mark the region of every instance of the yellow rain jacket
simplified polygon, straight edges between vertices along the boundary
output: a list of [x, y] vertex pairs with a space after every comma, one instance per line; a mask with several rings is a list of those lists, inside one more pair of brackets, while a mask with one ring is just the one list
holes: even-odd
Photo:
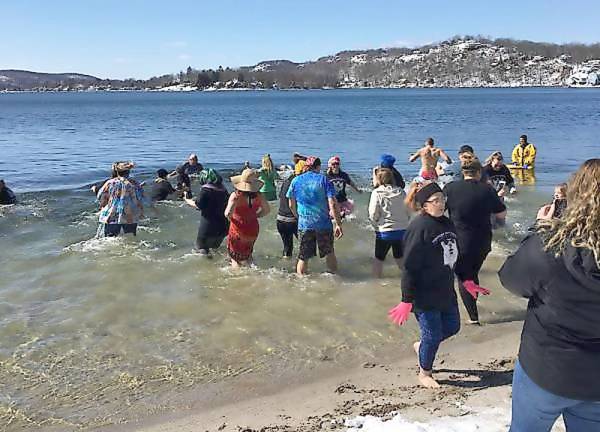
[[521, 147], [521, 145], [517, 144], [512, 153], [512, 163], [517, 166], [521, 167], [522, 166], [527, 165], [533, 168], [535, 164], [536, 153], [537, 153], [535, 146], [531, 143], [528, 143], [525, 147]]

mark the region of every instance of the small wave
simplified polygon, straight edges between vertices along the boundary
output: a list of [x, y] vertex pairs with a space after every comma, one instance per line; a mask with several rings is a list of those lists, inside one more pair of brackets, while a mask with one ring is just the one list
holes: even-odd
[[27, 217], [44, 218], [48, 211], [47, 204], [40, 202], [36, 202], [29, 204], [21, 203], [6, 205], [0, 205], [0, 217], [4, 217], [9, 215], [13, 215], [19, 217]]
[[63, 252], [100, 252], [109, 250], [115, 248], [115, 246], [120, 246], [124, 244], [124, 237], [108, 237], [106, 238], [94, 238], [78, 242], [67, 246], [63, 248]]
[[138, 226], [138, 231], [141, 231], [151, 233], [159, 233], [162, 231], [160, 227], [141, 226]]

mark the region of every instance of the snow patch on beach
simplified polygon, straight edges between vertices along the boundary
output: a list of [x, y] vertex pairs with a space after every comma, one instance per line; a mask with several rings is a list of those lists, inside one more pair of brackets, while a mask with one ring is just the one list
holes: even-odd
[[391, 419], [387, 421], [377, 417], [369, 416], [359, 416], [355, 418], [346, 420], [345, 426], [348, 427], [347, 432], [473, 432], [477, 431], [496, 432], [505, 432], [508, 428], [510, 421], [510, 417], [508, 409], [504, 408], [494, 408], [457, 417], [440, 417], [424, 423], [415, 421], [409, 421], [398, 414]]

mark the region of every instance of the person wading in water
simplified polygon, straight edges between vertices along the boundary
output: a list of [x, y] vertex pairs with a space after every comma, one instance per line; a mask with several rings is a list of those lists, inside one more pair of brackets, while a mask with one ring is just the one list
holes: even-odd
[[425, 180], [437, 180], [438, 176], [436, 168], [439, 159], [441, 158], [449, 164], [453, 163], [451, 159], [441, 148], [436, 148], [434, 145], [434, 138], [428, 137], [424, 146], [409, 158], [409, 162], [413, 162], [420, 158], [422, 166], [421, 165], [420, 176]]

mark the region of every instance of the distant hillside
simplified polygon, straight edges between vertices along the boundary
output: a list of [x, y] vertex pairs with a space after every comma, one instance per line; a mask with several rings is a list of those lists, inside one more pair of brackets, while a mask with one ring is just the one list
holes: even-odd
[[508, 87], [535, 86], [600, 86], [600, 43], [590, 45], [578, 44], [556, 44], [465, 36], [453, 38], [440, 43], [427, 45], [416, 49], [396, 48], [344, 51], [312, 61], [297, 63], [286, 60], [263, 61], [253, 66], [199, 70], [191, 68], [174, 75], [169, 74], [144, 80], [129, 79], [123, 80], [100, 79], [88, 75], [72, 74], [46, 74], [22, 71], [0, 71], [0, 90], [146, 90], [179, 91], [241, 89], [336, 88], [371, 87]]
[[86, 87], [97, 83], [102, 80], [93, 76], [74, 73], [42, 73], [19, 70], [0, 70], [0, 89], [29, 89], [45, 87], [52, 88], [59, 86], [71, 86], [76, 87], [80, 85]]

